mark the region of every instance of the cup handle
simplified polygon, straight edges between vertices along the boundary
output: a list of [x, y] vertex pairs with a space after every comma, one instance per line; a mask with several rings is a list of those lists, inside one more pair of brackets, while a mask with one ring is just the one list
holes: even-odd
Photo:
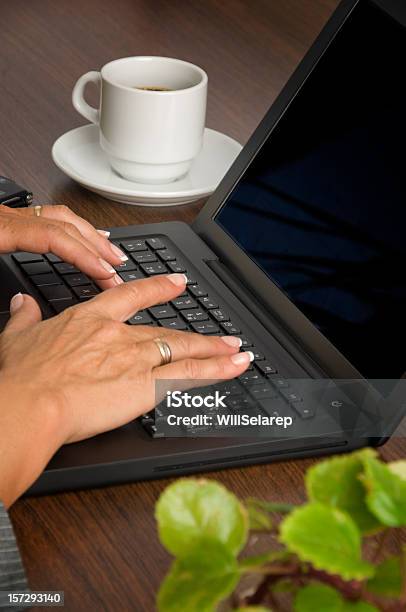
[[100, 86], [101, 82], [101, 76], [99, 71], [90, 71], [79, 78], [74, 87], [72, 94], [72, 102], [75, 109], [83, 116], [91, 122], [95, 124], [99, 124], [99, 110], [94, 108], [87, 103], [84, 98], [84, 91], [86, 86], [90, 81]]

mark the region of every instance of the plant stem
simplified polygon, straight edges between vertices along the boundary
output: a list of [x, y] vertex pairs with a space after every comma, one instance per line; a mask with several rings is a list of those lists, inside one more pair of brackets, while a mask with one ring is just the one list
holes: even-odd
[[255, 505], [269, 512], [280, 513], [288, 513], [292, 511], [297, 506], [293, 504], [279, 503], [268, 502], [254, 498], [246, 498], [246, 504], [250, 504]]

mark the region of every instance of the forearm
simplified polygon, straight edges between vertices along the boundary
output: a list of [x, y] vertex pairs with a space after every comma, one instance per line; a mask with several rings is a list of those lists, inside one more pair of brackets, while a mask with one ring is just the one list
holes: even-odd
[[0, 375], [0, 499], [7, 508], [37, 479], [50, 459], [62, 443], [59, 427], [56, 408], [50, 398], [42, 397], [34, 389], [30, 390], [28, 384], [8, 379], [4, 375]]

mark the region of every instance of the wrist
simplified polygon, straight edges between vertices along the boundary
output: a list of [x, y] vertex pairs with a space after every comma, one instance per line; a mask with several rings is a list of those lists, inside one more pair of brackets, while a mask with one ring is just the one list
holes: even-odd
[[61, 416], [60, 402], [57, 395], [47, 390], [39, 390], [33, 385], [2, 374], [0, 378], [0, 464], [2, 468], [0, 474], [0, 497], [7, 507], [12, 504], [39, 476], [53, 455], [64, 442], [63, 428], [61, 426]]

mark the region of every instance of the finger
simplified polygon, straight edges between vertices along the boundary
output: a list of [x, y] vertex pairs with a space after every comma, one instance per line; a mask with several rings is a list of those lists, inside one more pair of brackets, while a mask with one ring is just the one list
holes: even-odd
[[39, 218], [26, 219], [20, 217], [16, 225], [8, 234], [9, 239], [7, 245], [9, 251], [24, 250], [32, 252], [43, 253], [51, 252], [59, 256], [64, 261], [72, 264], [86, 274], [96, 279], [111, 279], [116, 273], [111, 264], [100, 258], [82, 242], [65, 231], [61, 225], [53, 221]]
[[140, 358], [148, 364], [151, 368], [160, 366], [162, 362], [162, 357], [157, 344], [156, 340], [160, 340], [166, 342], [171, 350], [172, 362], [188, 358], [201, 359], [223, 355], [230, 355], [239, 351], [241, 344], [240, 338], [229, 336], [214, 336], [210, 337], [188, 332], [178, 332], [166, 333], [162, 330], [155, 330], [162, 333], [153, 340], [141, 342], [137, 345], [137, 351]]
[[[94, 255], [104, 262], [102, 267], [113, 271], [112, 265], [100, 258], [97, 250], [80, 232], [75, 225], [68, 222], [56, 220], [52, 222], [56, 224], [63, 230], [73, 238], [82, 244], [86, 248], [90, 250]], [[99, 276], [92, 278], [102, 289], [108, 289], [124, 282], [116, 272], [114, 276], [108, 279], [100, 279]], [[83, 263], [78, 264], [79, 269], [83, 269]]]
[[250, 363], [254, 358], [253, 354], [248, 351], [225, 356], [218, 356], [205, 359], [186, 359], [153, 369], [153, 375], [156, 380], [172, 380], [182, 384], [182, 388], [188, 388], [188, 383], [192, 387], [197, 387], [215, 383], [224, 380], [228, 380], [241, 375], [248, 367]]
[[10, 303], [10, 312], [11, 316], [3, 332], [4, 334], [21, 331], [42, 320], [42, 314], [40, 308], [34, 298], [28, 295], [19, 293], [14, 295]]
[[177, 273], [173, 274], [156, 276], [151, 278], [138, 280], [122, 284], [106, 292], [100, 294], [87, 302], [81, 306], [82, 312], [87, 311], [90, 313], [120, 321], [126, 321], [138, 311], [151, 306], [172, 300], [185, 290], [187, 280], [185, 275]]
[[89, 222], [79, 216], [66, 206], [62, 205], [51, 205], [47, 206], [43, 206], [41, 213], [43, 217], [69, 223], [75, 226], [85, 240], [94, 247], [95, 251], [104, 259], [113, 265], [118, 265], [128, 259], [124, 252], [108, 240], [109, 232], [104, 232], [96, 230]]

